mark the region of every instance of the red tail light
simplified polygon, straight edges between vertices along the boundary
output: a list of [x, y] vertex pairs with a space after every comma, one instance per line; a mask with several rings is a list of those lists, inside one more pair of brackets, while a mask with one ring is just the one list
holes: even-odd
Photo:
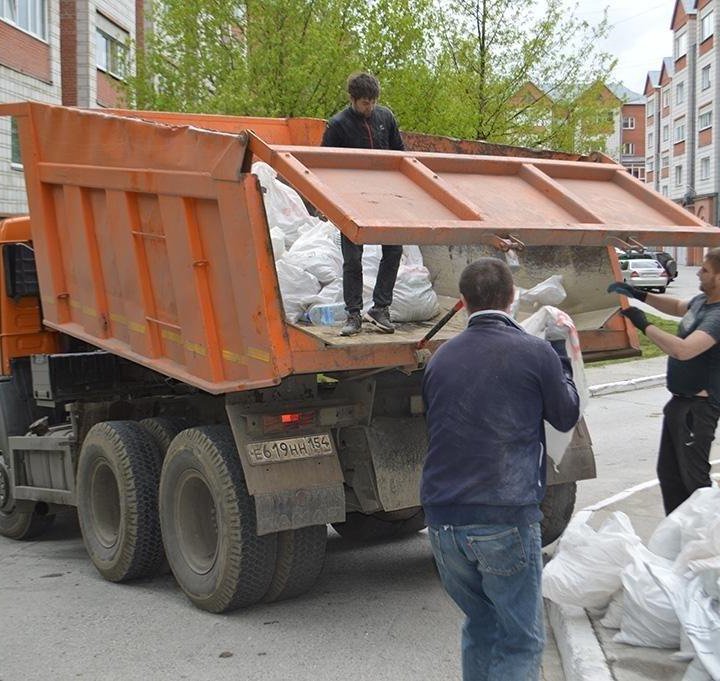
[[636, 271], [632, 271], [630, 276], [632, 277], [630, 278], [636, 278], [640, 276], [638, 272]]
[[314, 425], [316, 421], [316, 411], [309, 411], [307, 412], [292, 412], [288, 413], [267, 415], [263, 416], [263, 429], [265, 433], [280, 432], [290, 430], [298, 430], [308, 426]]

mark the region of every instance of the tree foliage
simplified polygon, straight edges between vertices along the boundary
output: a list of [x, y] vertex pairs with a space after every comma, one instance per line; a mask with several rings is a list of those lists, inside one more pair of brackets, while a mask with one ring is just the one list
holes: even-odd
[[601, 85], [609, 79], [614, 62], [597, 47], [608, 28], [605, 20], [594, 26], [578, 20], [563, 0], [164, 0], [155, 4], [144, 50], [135, 52], [135, 65], [123, 86], [127, 103], [138, 108], [267, 116], [329, 116], [346, 103], [344, 86], [348, 73], [362, 69], [375, 73], [382, 83], [382, 101], [393, 109], [404, 129], [498, 142], [580, 150], [603, 147], [610, 110], [618, 105]]

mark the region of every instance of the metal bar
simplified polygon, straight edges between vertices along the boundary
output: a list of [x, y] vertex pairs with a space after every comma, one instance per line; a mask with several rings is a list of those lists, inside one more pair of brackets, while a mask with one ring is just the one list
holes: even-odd
[[478, 220], [482, 221], [483, 217], [478, 207], [473, 203], [465, 199], [439, 176], [415, 158], [404, 158], [400, 164], [400, 171], [421, 188], [444, 205], [461, 219]]
[[124, 168], [114, 168], [102, 166], [60, 164], [55, 163], [37, 163], [41, 183], [51, 184], [142, 193], [195, 198], [212, 198], [214, 194], [213, 180], [209, 174], [204, 172], [173, 171], [154, 169]]
[[571, 195], [567, 189], [533, 165], [523, 164], [520, 169], [519, 176], [531, 186], [546, 195], [556, 204], [572, 215], [581, 222], [603, 224], [603, 219], [593, 212], [590, 208], [577, 198]]
[[[705, 227], [706, 223], [695, 216], [691, 213], [669, 199], [653, 192], [648, 192], [646, 185], [623, 170], [618, 170], [613, 177], [613, 182], [635, 197], [645, 200], [650, 205], [671, 220], [676, 219], [678, 225], [685, 226], [695, 225], [701, 227]], [[644, 235], [643, 239], [647, 242], [653, 241]], [[669, 243], [666, 245], [675, 245]]]

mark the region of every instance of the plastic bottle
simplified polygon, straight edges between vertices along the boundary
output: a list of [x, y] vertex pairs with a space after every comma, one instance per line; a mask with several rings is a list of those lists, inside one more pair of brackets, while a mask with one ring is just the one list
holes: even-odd
[[310, 307], [308, 311], [308, 318], [313, 325], [321, 325], [325, 326], [342, 324], [345, 320], [347, 316], [344, 303], [340, 303], [322, 304], [317, 304]]

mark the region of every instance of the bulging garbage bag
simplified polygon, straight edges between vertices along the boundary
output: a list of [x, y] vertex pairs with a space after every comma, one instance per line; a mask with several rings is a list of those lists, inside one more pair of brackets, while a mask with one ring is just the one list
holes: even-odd
[[697, 490], [681, 505], [660, 522], [650, 538], [648, 545], [649, 550], [656, 554], [674, 561], [682, 550], [684, 545], [694, 540], [703, 539], [708, 526], [717, 518], [720, 507], [720, 488], [714, 487], [705, 487]]
[[680, 623], [672, 603], [665, 592], [658, 584], [648, 568], [650, 566], [655, 575], [672, 574], [672, 562], [654, 554], [641, 545], [635, 548], [632, 561], [623, 571], [621, 576], [623, 587], [623, 612], [620, 632], [614, 636], [614, 641], [637, 646], [678, 649], [680, 645]]
[[642, 542], [635, 532], [627, 515], [621, 512], [614, 512], [597, 531], [587, 524], [592, 512], [584, 511], [577, 514], [570, 522], [561, 539], [554, 557], [544, 568], [542, 580], [543, 596], [557, 603], [587, 608], [606, 609], [613, 595], [622, 587], [621, 572], [633, 559], [634, 551]]
[[285, 312], [287, 319], [293, 323], [297, 322], [303, 315], [309, 306], [312, 299], [320, 290], [321, 286], [317, 278], [283, 259], [276, 261], [277, 274]]

